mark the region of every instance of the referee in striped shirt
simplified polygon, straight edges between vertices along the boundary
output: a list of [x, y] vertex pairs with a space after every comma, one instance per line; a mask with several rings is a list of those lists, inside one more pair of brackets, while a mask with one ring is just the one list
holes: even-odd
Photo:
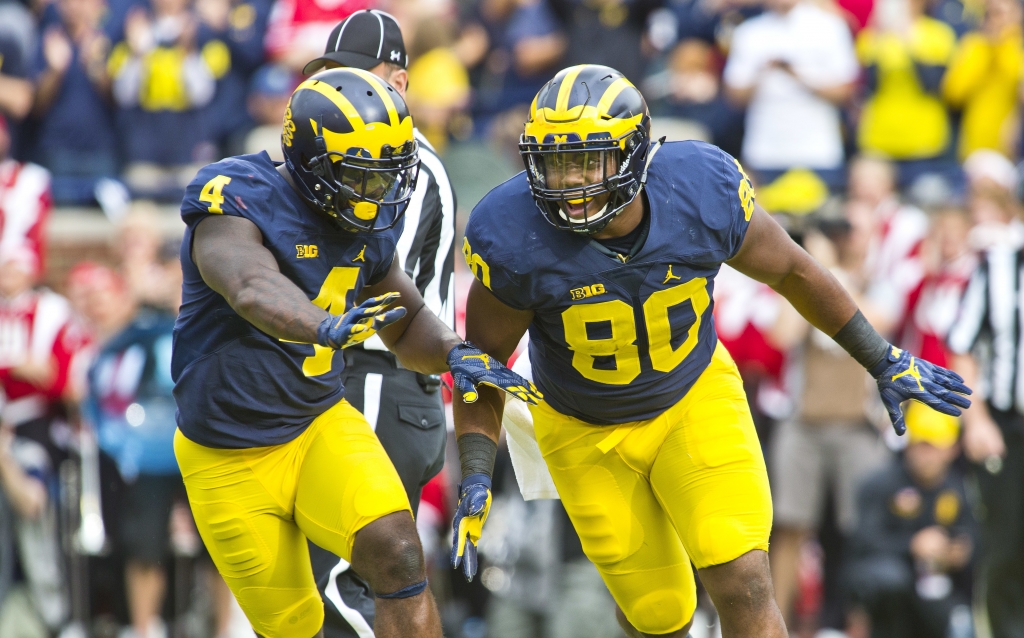
[[[443, 467], [446, 439], [445, 414], [439, 390], [440, 377], [421, 375], [402, 368], [376, 335], [359, 348], [346, 349], [345, 396], [367, 418], [394, 464], [405, 486], [414, 514], [418, 508], [421, 489]], [[405, 214], [405, 227], [397, 246], [397, 257], [422, 294], [428, 308], [454, 329], [454, 281], [455, 195], [444, 167], [428, 141], [416, 130], [415, 135], [419, 145], [420, 168], [416, 189]], [[405, 98], [408, 58], [398, 23], [391, 15], [378, 10], [365, 10], [354, 13], [336, 26], [329, 37], [324, 55], [306, 65], [303, 73], [310, 74], [323, 68], [354, 67], [369, 71], [390, 83]], [[368, 584], [350, 570], [348, 562], [310, 543], [310, 555], [316, 580], [325, 605], [324, 638], [369, 638], [373, 636], [374, 600]]]
[[948, 334], [948, 345], [954, 356], [954, 369], [962, 375], [969, 386], [978, 389], [986, 401], [975, 401], [964, 413], [964, 448], [968, 458], [980, 466], [976, 474], [983, 508], [979, 515], [983, 532], [982, 575], [992, 638], [1019, 638], [1024, 636], [1024, 296], [1024, 253], [1019, 243], [1007, 239], [1020, 234], [1020, 222], [1016, 220], [1016, 203], [1009, 191], [993, 190], [972, 193], [975, 205], [981, 197], [989, 210], [1001, 210], [1006, 226], [997, 234], [1002, 236], [1001, 243], [983, 253], [962, 297], [959, 315]]

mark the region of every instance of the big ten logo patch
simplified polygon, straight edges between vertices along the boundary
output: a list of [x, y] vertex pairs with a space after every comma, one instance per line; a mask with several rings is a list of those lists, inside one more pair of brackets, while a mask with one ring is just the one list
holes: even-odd
[[569, 291], [571, 300], [576, 301], [599, 295], [605, 294], [606, 290], [603, 284], [598, 283], [592, 285], [576, 288]]
[[297, 258], [314, 258], [318, 257], [318, 249], [317, 245], [296, 245]]

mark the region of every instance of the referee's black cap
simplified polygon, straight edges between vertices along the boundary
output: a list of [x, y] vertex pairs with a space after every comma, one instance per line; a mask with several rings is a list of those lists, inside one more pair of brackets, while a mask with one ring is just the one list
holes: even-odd
[[384, 62], [390, 62], [403, 68], [407, 67], [408, 59], [401, 31], [396, 19], [387, 13], [373, 8], [353, 13], [333, 29], [328, 40], [324, 55], [308, 63], [303, 69], [303, 74], [310, 74], [323, 68], [327, 62], [333, 62], [343, 66], [368, 70]]

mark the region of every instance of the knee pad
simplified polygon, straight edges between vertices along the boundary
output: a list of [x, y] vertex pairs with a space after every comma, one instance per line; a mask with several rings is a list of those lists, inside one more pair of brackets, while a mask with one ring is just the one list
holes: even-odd
[[312, 637], [321, 629], [324, 619], [323, 603], [316, 589], [309, 590], [289, 588], [254, 587], [242, 589], [239, 593], [238, 600], [255, 631], [266, 638], [289, 638]]
[[428, 587], [428, 582], [425, 578], [423, 581], [410, 585], [399, 590], [398, 591], [386, 594], [377, 593], [375, 594], [377, 598], [388, 599], [401, 599], [414, 597], [422, 593]]
[[622, 609], [627, 619], [637, 630], [646, 634], [664, 634], [677, 631], [687, 625], [691, 621], [694, 609], [689, 608], [689, 602], [682, 592], [664, 589], [641, 596], [631, 605]]

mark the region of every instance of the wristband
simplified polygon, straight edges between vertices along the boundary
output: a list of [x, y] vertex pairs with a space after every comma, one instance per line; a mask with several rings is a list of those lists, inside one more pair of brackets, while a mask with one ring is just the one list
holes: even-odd
[[875, 368], [885, 357], [890, 345], [870, 324], [859, 309], [854, 316], [834, 335], [833, 340], [845, 350], [859, 363], [869, 371]]
[[483, 433], [468, 433], [458, 437], [457, 442], [459, 452], [462, 477], [468, 477], [474, 474], [483, 474], [490, 478], [492, 474], [497, 451], [497, 444]]

